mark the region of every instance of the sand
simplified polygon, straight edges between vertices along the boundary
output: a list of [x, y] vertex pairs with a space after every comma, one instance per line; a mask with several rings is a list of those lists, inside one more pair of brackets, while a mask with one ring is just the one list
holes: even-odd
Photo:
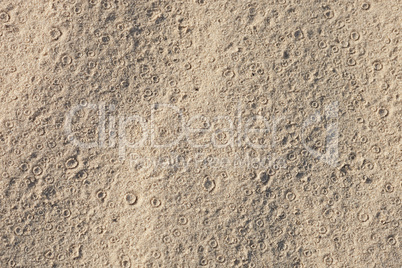
[[401, 192], [402, 64], [402, 1], [286, 0], [247, 1], [199, 0], [174, 1], [94, 0], [0, 0], [0, 123], [0, 267], [323, 267], [402, 267], [401, 254]]

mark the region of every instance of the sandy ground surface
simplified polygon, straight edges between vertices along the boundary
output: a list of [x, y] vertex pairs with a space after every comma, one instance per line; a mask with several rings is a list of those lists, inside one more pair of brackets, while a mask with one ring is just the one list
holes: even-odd
[[402, 37], [402, 1], [284, 0], [250, 1], [220, 0], [148, 1], [110, 0], [0, 0], [0, 267], [361, 267], [401, 267], [401, 219]]

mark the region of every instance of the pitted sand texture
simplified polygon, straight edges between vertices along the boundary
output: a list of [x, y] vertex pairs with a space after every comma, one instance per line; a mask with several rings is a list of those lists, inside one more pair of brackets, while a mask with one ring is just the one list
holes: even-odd
[[381, 1], [311, 0], [168, 0], [0, 0], [0, 267], [257, 267], [370, 267], [401, 268], [401, 218], [402, 38], [402, 2], [398, 0]]

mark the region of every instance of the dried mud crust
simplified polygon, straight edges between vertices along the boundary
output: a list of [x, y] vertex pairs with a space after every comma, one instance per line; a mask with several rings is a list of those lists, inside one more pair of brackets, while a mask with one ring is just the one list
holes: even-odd
[[303, 1], [293, 0], [237, 1], [205, 0], [167, 1], [89, 0], [41, 1], [2, 0], [0, 6], [0, 267], [347, 267], [401, 267], [401, 206], [402, 30], [400, 1]]

